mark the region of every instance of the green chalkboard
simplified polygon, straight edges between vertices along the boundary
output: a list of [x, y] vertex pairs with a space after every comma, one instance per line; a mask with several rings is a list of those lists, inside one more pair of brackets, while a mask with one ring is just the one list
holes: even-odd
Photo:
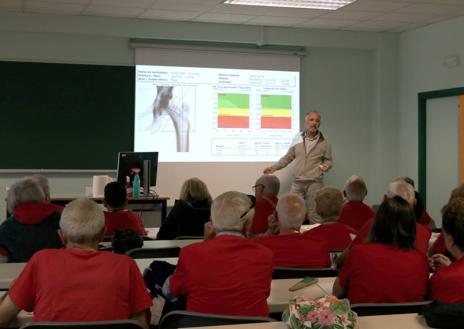
[[117, 66], [11, 62], [0, 62], [0, 134], [2, 145], [0, 159], [0, 169], [115, 169], [117, 164], [117, 152], [122, 151], [129, 151], [133, 149], [135, 67]]

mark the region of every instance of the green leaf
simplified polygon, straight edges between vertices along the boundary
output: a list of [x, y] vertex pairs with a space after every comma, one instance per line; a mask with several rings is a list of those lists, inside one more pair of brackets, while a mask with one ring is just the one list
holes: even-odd
[[283, 312], [282, 315], [282, 321], [287, 322], [290, 316], [290, 312], [287, 310]]
[[315, 309], [315, 306], [313, 305], [304, 305], [300, 307], [298, 311], [303, 315], [306, 316], [306, 314], [307, 314]]
[[291, 328], [294, 329], [304, 329], [304, 325], [300, 322], [298, 318], [294, 316], [293, 316], [289, 318], [291, 319], [290, 320]]

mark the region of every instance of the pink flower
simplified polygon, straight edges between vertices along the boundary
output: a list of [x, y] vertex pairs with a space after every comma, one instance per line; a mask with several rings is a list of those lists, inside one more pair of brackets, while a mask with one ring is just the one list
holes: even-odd
[[326, 326], [334, 324], [335, 316], [330, 310], [325, 310], [319, 313], [318, 321], [322, 326]]
[[306, 320], [311, 322], [312, 323], [317, 321], [318, 319], [318, 313], [314, 312], [309, 312], [306, 317]]

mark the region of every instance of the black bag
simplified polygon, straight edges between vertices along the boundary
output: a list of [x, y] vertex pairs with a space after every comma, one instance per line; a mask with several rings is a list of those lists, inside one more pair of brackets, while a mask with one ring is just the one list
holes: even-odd
[[161, 317], [170, 312], [176, 310], [186, 310], [186, 302], [185, 298], [179, 298], [174, 302], [169, 300], [163, 295], [162, 291], [162, 287], [167, 278], [175, 272], [176, 266], [175, 266], [164, 261], [158, 261], [156, 260], [151, 263], [149, 268], [144, 272], [143, 278], [147, 287], [151, 293], [152, 297], [160, 296], [166, 300], [163, 309]]
[[132, 229], [125, 229], [121, 230], [115, 230], [112, 237], [112, 246], [114, 253], [125, 254], [129, 250], [137, 248], [141, 248], [143, 245], [143, 238], [139, 235], [137, 231]]
[[420, 314], [424, 316], [426, 320], [428, 326], [435, 328], [451, 329], [464, 327], [464, 304], [447, 304], [436, 301], [433, 302], [423, 308]]

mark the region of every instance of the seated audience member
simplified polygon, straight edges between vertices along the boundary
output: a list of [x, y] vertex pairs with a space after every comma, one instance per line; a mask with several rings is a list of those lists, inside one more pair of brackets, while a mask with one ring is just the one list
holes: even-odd
[[104, 205], [109, 210], [104, 212], [106, 229], [105, 234], [107, 236], [111, 236], [116, 229], [122, 230], [123, 229], [132, 229], [136, 231], [141, 235], [146, 235], [144, 226], [140, 216], [127, 208], [128, 204], [127, 194], [125, 186], [121, 183], [116, 181], [106, 184], [104, 191]]
[[147, 326], [146, 313], [152, 303], [139, 270], [135, 262], [127, 256], [97, 251], [97, 246], [104, 234], [104, 215], [96, 203], [87, 199], [78, 199], [68, 204], [63, 211], [60, 223], [60, 237], [67, 248], [42, 250], [34, 255], [10, 288], [6, 297], [0, 305], [0, 324], [4, 325], [13, 320], [20, 310], [33, 312], [34, 321], [72, 322], [129, 319], [137, 320], [143, 325]]
[[330, 267], [331, 263], [328, 246], [327, 242], [321, 239], [313, 238], [300, 234], [300, 228], [306, 214], [306, 209], [304, 200], [298, 195], [294, 194], [287, 194], [279, 199], [276, 207], [279, 232], [277, 235], [264, 236], [256, 238], [255, 241], [267, 247], [272, 250], [274, 254], [275, 266], [286, 267], [308, 268], [321, 267]]
[[47, 248], [59, 248], [63, 247], [57, 232], [61, 213], [57, 211], [56, 207], [50, 204], [45, 201], [45, 196], [40, 186], [33, 179], [25, 178], [12, 185], [8, 192], [7, 198], [8, 210], [12, 215], [0, 225], [0, 253], [7, 256], [9, 262], [27, 262], [33, 254], [39, 250]]
[[157, 235], [157, 239], [161, 239], [166, 240], [173, 239], [179, 236], [202, 236], [204, 224], [209, 221], [212, 198], [205, 183], [198, 178], [190, 178], [183, 183], [180, 194], [179, 200], [176, 200], [174, 205], [168, 216], [164, 220]]
[[[444, 254], [453, 261], [454, 261], [454, 257], [450, 254], [446, 247], [444, 239], [443, 230], [438, 236], [436, 240], [431, 248], [429, 252], [430, 256], [436, 253], [440, 254]], [[458, 198], [464, 198], [464, 184], [459, 185], [459, 186], [452, 190], [448, 203], [450, 203], [453, 199]]]
[[363, 179], [359, 176], [353, 175], [346, 181], [343, 193], [347, 201], [342, 207], [338, 221], [353, 228], [358, 231], [359, 231], [366, 221], [374, 217], [374, 212], [371, 207], [367, 206], [363, 201], [367, 194], [367, 188]]
[[442, 224], [444, 235], [444, 241], [447, 249], [456, 261], [453, 262], [446, 256], [442, 254], [436, 254], [431, 257], [431, 266], [436, 272], [432, 277], [430, 281], [430, 296], [432, 300], [437, 300], [444, 303], [460, 304], [464, 304], [464, 234], [464, 198], [454, 198], [442, 209]]
[[[430, 230], [431, 226], [435, 227], [435, 223], [434, 222], [426, 210], [419, 193], [420, 192], [414, 191], [416, 200], [414, 208], [415, 211], [416, 221], [421, 224], [425, 227]], [[410, 184], [415, 190], [415, 185], [414, 180], [409, 177], [408, 176], [400, 178], [403, 179], [406, 183]]]
[[[384, 198], [390, 198], [395, 196], [399, 196], [408, 202], [413, 210], [415, 203], [415, 192], [413, 187], [402, 179], [397, 179], [390, 183], [389, 188]], [[431, 235], [431, 231], [423, 226], [417, 222], [416, 229], [416, 236], [415, 245], [417, 249], [427, 255], [428, 247], [428, 243]], [[366, 223], [361, 229], [358, 233], [351, 246], [362, 243], [368, 240], [368, 236], [373, 222], [372, 218], [366, 222]]]
[[304, 233], [306, 235], [310, 237], [319, 238], [327, 241], [330, 250], [342, 250], [349, 246], [353, 239], [356, 235], [357, 231], [351, 227], [339, 222], [338, 219], [343, 202], [342, 193], [337, 188], [331, 187], [324, 187], [317, 191], [315, 196], [316, 210], [321, 219], [321, 225], [318, 226]]
[[280, 181], [278, 177], [273, 175], [263, 175], [255, 182], [254, 189], [256, 199], [255, 212], [249, 231], [250, 235], [256, 235], [264, 233], [268, 230], [268, 217], [273, 214], [278, 200], [277, 196], [280, 189]]
[[416, 250], [414, 245], [416, 229], [415, 213], [408, 203], [400, 197], [396, 196], [384, 200], [377, 211], [371, 231], [370, 237], [367, 243], [354, 246], [347, 256], [344, 264], [333, 286], [333, 294], [339, 298], [347, 295], [351, 303], [395, 303], [423, 301], [426, 294], [427, 284], [429, 272], [427, 259], [424, 254]]
[[212, 224], [216, 233], [215, 237], [202, 242], [192, 244], [181, 249], [176, 270], [166, 281], [163, 287], [164, 294], [168, 297], [186, 296], [187, 300], [187, 311], [227, 315], [258, 316], [268, 316], [267, 296], [269, 296], [274, 261], [272, 251], [250, 239], [244, 237], [246, 222], [252, 219], [254, 211], [252, 201], [245, 194], [233, 191], [224, 193], [214, 199], [211, 210]]

